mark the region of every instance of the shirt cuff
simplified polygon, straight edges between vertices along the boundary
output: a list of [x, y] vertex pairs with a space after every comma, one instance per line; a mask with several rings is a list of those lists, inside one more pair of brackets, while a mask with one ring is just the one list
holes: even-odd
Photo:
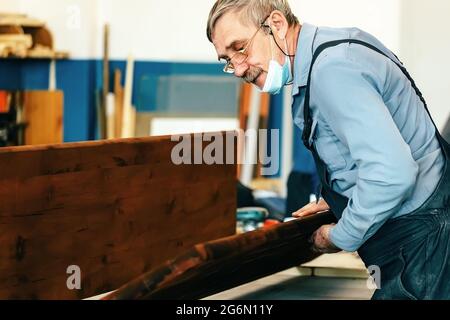
[[358, 250], [362, 246], [363, 242], [359, 239], [358, 239], [351, 235], [351, 233], [346, 230], [343, 219], [341, 219], [338, 224], [331, 229], [329, 234], [331, 242], [340, 249], [349, 252], [354, 252]]

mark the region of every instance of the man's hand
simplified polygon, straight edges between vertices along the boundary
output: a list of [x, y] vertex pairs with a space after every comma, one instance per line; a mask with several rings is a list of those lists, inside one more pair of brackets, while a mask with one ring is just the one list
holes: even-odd
[[322, 199], [321, 198], [318, 204], [316, 202], [312, 202], [296, 212], [292, 214], [293, 217], [298, 218], [302, 218], [310, 216], [330, 209], [327, 203]]
[[318, 229], [312, 236], [310, 240], [310, 241], [313, 245], [312, 247], [314, 252], [323, 253], [336, 253], [342, 251], [342, 250], [337, 247], [331, 242], [330, 237], [330, 233], [331, 229], [336, 225], [334, 224], [330, 224], [332, 225], [325, 225]]

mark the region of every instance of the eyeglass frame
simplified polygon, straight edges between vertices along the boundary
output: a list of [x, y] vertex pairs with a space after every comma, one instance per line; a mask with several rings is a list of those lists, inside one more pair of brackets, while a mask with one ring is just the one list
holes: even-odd
[[265, 25], [265, 21], [271, 16], [269, 14], [261, 23], [259, 27], [254, 34], [248, 41], [244, 48], [240, 50], [233, 54], [234, 55], [230, 58], [224, 59], [226, 60], [225, 65], [223, 69], [223, 72], [229, 74], [234, 74], [236, 70], [234, 65], [233, 67], [232, 59], [233, 60], [238, 54], [242, 54], [246, 57], [239, 63], [237, 64], [239, 65], [243, 63], [248, 59], [248, 55], [246, 51], [249, 49], [254, 39], [262, 27], [267, 27], [269, 26]]

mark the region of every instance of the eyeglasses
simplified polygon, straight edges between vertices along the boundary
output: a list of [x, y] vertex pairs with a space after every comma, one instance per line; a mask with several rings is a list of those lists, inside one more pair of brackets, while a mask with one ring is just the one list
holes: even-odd
[[247, 43], [244, 48], [236, 52], [231, 58], [225, 59], [223, 58], [219, 60], [220, 62], [224, 64], [223, 72], [230, 74], [234, 74], [236, 69], [234, 68], [237, 66], [243, 63], [247, 60], [248, 56], [247, 52], [254, 39], [262, 27], [267, 27], [264, 23], [267, 19], [269, 16], [265, 19], [264, 19], [260, 26], [256, 31], [254, 34]]

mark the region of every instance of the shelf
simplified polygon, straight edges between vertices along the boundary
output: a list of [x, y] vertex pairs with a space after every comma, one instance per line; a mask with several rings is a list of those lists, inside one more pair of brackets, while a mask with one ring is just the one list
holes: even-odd
[[0, 57], [0, 60], [64, 60], [69, 59], [69, 54], [64, 52], [62, 53], [58, 53], [58, 52], [54, 55], [48, 55], [32, 56], [20, 57], [16, 56], [6, 57]]
[[38, 19], [28, 17], [27, 15], [21, 14], [0, 13], [0, 26], [19, 26], [24, 27], [37, 28], [45, 26], [44, 22]]

